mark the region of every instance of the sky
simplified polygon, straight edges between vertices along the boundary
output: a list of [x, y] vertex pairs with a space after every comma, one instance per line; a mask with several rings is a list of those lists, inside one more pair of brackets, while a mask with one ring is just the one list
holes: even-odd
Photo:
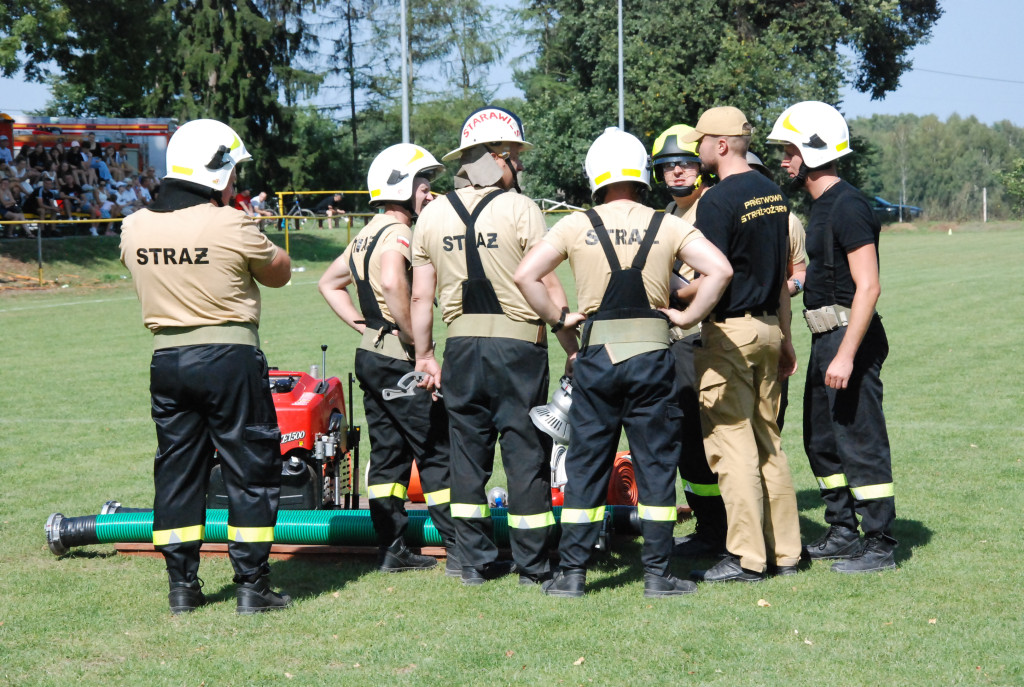
[[[1024, 24], [1024, 0], [940, 0], [944, 13], [933, 29], [931, 41], [912, 50], [913, 70], [904, 74], [899, 88], [880, 101], [872, 101], [868, 96], [845, 89], [841, 109], [848, 118], [878, 114], [911, 113], [921, 115], [934, 114], [943, 120], [955, 113], [963, 117], [974, 116], [987, 125], [1006, 120], [1017, 126], [1024, 126], [1024, 76], [1020, 69], [1024, 59], [1020, 46], [1021, 28]], [[0, 79], [0, 112], [16, 115], [43, 107], [50, 96], [47, 86], [9, 79]], [[499, 97], [522, 95], [510, 84], [511, 72], [507, 67], [498, 67], [491, 72], [491, 82], [496, 85]]]

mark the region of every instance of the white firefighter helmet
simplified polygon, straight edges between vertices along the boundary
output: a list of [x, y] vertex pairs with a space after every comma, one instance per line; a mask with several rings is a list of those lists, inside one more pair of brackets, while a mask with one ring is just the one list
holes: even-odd
[[387, 202], [402, 203], [412, 200], [414, 191], [413, 183], [416, 176], [420, 176], [432, 180], [438, 172], [444, 170], [444, 166], [436, 160], [430, 152], [418, 145], [407, 143], [400, 143], [391, 146], [379, 153], [370, 165], [367, 176], [367, 187], [369, 191], [371, 207]]
[[611, 184], [626, 181], [638, 183], [650, 190], [650, 162], [644, 145], [634, 136], [615, 127], [609, 127], [591, 144], [585, 159], [584, 168], [594, 199], [599, 190]]
[[804, 101], [787, 108], [778, 118], [768, 137], [770, 143], [795, 145], [799, 150], [804, 163], [810, 169], [816, 169], [827, 165], [833, 161], [852, 152], [848, 126], [840, 112], [827, 103], [816, 101]]
[[227, 187], [232, 171], [236, 165], [251, 158], [240, 138], [232, 128], [221, 122], [210, 119], [200, 119], [185, 123], [173, 134], [167, 146], [166, 165], [168, 171], [165, 178], [189, 181], [219, 191]]
[[464, 150], [483, 144], [493, 144], [497, 146], [503, 143], [517, 143], [521, 145], [520, 151], [532, 150], [532, 144], [524, 140], [522, 121], [518, 116], [504, 108], [489, 106], [477, 110], [469, 115], [462, 126], [459, 147], [443, 156], [442, 161], [458, 160]]

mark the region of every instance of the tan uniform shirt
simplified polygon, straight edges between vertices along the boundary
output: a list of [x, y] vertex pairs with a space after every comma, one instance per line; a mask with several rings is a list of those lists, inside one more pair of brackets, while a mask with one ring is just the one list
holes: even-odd
[[[693, 225], [696, 220], [697, 207], [699, 203], [699, 198], [684, 212], [673, 200], [666, 208], [666, 212], [670, 211], [674, 216], [679, 217], [689, 224]], [[689, 282], [692, 282], [696, 275], [695, 270], [685, 263], [682, 263], [677, 273]]]
[[[477, 244], [483, 270], [491, 282], [505, 314], [509, 319], [520, 322], [538, 322], [539, 318], [514, 283], [513, 276], [525, 253], [545, 235], [546, 225], [540, 209], [531, 199], [514, 192], [505, 192], [490, 202], [476, 222]], [[432, 264], [437, 272], [439, 302], [443, 321], [449, 324], [462, 314], [462, 282], [468, 278], [465, 250], [465, 226], [448, 200], [441, 196], [426, 206], [419, 217], [412, 247], [412, 263], [414, 267]], [[466, 187], [455, 191], [471, 215], [481, 197], [496, 191], [495, 187], [482, 188]]]
[[804, 227], [800, 219], [791, 211], [789, 215], [789, 228], [788, 226], [790, 249], [790, 266], [787, 273], [792, 276], [794, 266], [801, 262], [806, 262], [806, 258], [805, 239], [806, 235]]
[[[583, 212], [574, 212], [557, 222], [543, 239], [569, 260], [576, 282], [578, 308], [588, 314], [597, 311], [611, 277], [610, 267], [590, 221]], [[671, 215], [666, 214], [642, 272], [643, 282], [652, 308], [669, 307], [669, 277], [678, 253], [687, 243], [703, 236], [693, 225]], [[621, 267], [628, 268], [637, 253], [655, 210], [631, 201], [617, 201], [595, 207], [608, 231]]]
[[[352, 257], [356, 272], [352, 275], [353, 280], [367, 278], [374, 293], [378, 305], [384, 318], [393, 323], [395, 321], [386, 304], [381, 286], [381, 274], [382, 256], [389, 251], [399, 252], [405, 259], [411, 261], [411, 245], [413, 233], [411, 228], [384, 214], [373, 217], [349, 244], [341, 255], [347, 265]], [[363, 271], [366, 253], [375, 234], [384, 229], [370, 257], [368, 278]]]
[[232, 208], [204, 204], [166, 213], [156, 213], [144, 208], [124, 219], [122, 226], [120, 260], [132, 275], [141, 306], [145, 326], [156, 333], [165, 327], [191, 327], [238, 323], [258, 325], [260, 318], [260, 291], [250, 271], [272, 262], [279, 250], [259, 231], [257, 222], [247, 219], [242, 211]]

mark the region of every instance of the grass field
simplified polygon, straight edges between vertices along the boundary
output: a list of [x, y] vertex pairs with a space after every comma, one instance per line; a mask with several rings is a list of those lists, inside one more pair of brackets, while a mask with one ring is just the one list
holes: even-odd
[[[858, 576], [835, 575], [821, 562], [801, 574], [747, 586], [702, 586], [697, 595], [656, 601], [644, 600], [637, 544], [624, 544], [594, 565], [585, 599], [550, 599], [510, 578], [469, 589], [435, 571], [388, 576], [375, 572], [370, 557], [326, 562], [294, 560], [273, 563], [273, 581], [297, 598], [293, 610], [264, 617], [236, 617], [228, 560], [205, 558], [201, 572], [213, 604], [188, 616], [170, 617], [166, 607], [166, 576], [160, 559], [118, 555], [111, 546], [84, 547], [58, 559], [47, 550], [42, 528], [48, 514], [94, 515], [108, 498], [139, 507], [151, 503], [154, 436], [148, 408], [149, 335], [141, 325], [137, 301], [118, 259], [116, 238], [87, 238], [45, 242], [46, 277], [68, 287], [0, 292], [0, 342], [7, 385], [0, 408], [0, 685], [675, 685], [1024, 685], [1024, 559], [1021, 554], [1024, 508], [1024, 397], [1020, 391], [1024, 353], [1024, 224], [946, 226], [916, 225], [886, 232], [882, 239], [883, 313], [892, 349], [883, 373], [897, 494], [898, 571]], [[320, 360], [320, 343], [329, 344], [328, 373], [344, 378], [350, 369], [356, 338], [332, 315], [316, 291], [316, 279], [342, 246], [343, 230], [293, 233], [290, 242], [296, 271], [291, 287], [264, 291], [263, 346], [272, 365], [303, 370]], [[784, 438], [798, 492], [803, 538], [810, 540], [823, 532], [821, 503], [801, 446], [801, 383], [795, 383]], [[0, 242], [1, 270], [34, 270], [35, 243]], [[809, 333], [797, 326], [796, 345], [802, 364], [807, 357]], [[564, 359], [553, 349], [552, 378], [557, 381]], [[699, 561], [678, 560], [674, 571], [682, 576]]]

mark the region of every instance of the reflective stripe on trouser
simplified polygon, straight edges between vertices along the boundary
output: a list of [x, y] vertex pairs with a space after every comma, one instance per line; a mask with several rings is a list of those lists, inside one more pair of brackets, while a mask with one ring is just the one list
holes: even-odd
[[404, 501], [407, 496], [407, 489], [406, 485], [395, 483], [387, 484], [371, 484], [367, 486], [368, 499], [380, 499], [394, 497]]
[[799, 519], [794, 488], [786, 456], [782, 450], [776, 421], [779, 401], [778, 365], [781, 347], [781, 331], [775, 318], [734, 318], [719, 322], [705, 323], [702, 328], [702, 347], [695, 350], [695, 365], [700, 384], [701, 417], [705, 435], [705, 449], [711, 469], [716, 472], [728, 519], [727, 550], [740, 558], [742, 568], [762, 573], [769, 563], [784, 566], [797, 565], [801, 554]]
[[[370, 443], [370, 464], [368, 478], [369, 509], [379, 545], [386, 546], [405, 533], [408, 523], [405, 503], [413, 459], [416, 461], [421, 486], [425, 494], [439, 494], [448, 488], [449, 439], [447, 414], [442, 401], [434, 402], [426, 390], [416, 390], [413, 395], [397, 397], [387, 401], [383, 400], [383, 390], [396, 387], [398, 380], [415, 367], [412, 363], [358, 348], [355, 358], [355, 372], [363, 394], [364, 408]], [[447, 503], [440, 501], [429, 509], [433, 522], [443, 540], [452, 541], [455, 535]]]
[[[533, 426], [528, 413], [530, 408], [546, 403], [549, 378], [546, 349], [539, 345], [503, 338], [457, 337], [448, 340], [445, 348], [442, 383], [451, 426], [451, 509], [457, 534], [459, 557], [464, 566], [481, 567], [497, 559], [498, 552], [493, 540], [492, 523], [481, 506], [487, 502], [486, 487], [493, 471], [495, 442], [500, 443], [509, 501], [516, 514], [544, 514], [551, 511], [550, 488], [550, 439]], [[509, 527], [509, 538], [513, 556], [521, 571], [535, 575], [550, 570], [547, 549], [551, 526], [525, 528]]]
[[820, 490], [836, 489], [849, 486], [845, 474], [836, 474], [816, 478]]
[[166, 530], [153, 530], [153, 542], [154, 546], [166, 546], [170, 544], [203, 541], [205, 534], [205, 525], [192, 525], [194, 526], [183, 527]]
[[672, 343], [670, 349], [673, 353], [678, 391], [678, 403], [683, 412], [681, 424], [681, 451], [679, 463], [679, 473], [682, 480], [683, 494], [696, 520], [697, 532], [718, 538], [724, 543], [726, 524], [725, 512], [717, 477], [709, 467], [704, 448], [704, 440], [700, 417], [699, 388], [697, 384], [693, 358], [693, 351], [700, 338], [699, 332]]
[[859, 521], [864, 534], [891, 537], [895, 518], [890, 449], [882, 405], [883, 391], [880, 372], [888, 351], [888, 343], [880, 318], [876, 315], [870, 324], [854, 360], [853, 373], [845, 390], [834, 390], [824, 384], [824, 375], [842, 340], [845, 329], [813, 336], [804, 394], [804, 446], [812, 471], [818, 480], [825, 506], [825, 520], [830, 524], [837, 524], [856, 529]]
[[546, 512], [535, 514], [516, 514], [508, 513], [507, 518], [508, 528], [525, 530], [530, 529], [548, 528], [555, 525], [554, 513], [551, 510]]
[[160, 349], [154, 352], [151, 367], [152, 416], [156, 425], [159, 446], [154, 463], [154, 543], [161, 548], [172, 582], [192, 579], [198, 570], [200, 540], [177, 535], [179, 543], [168, 534], [166, 543], [161, 543], [165, 532], [190, 531], [206, 519], [206, 489], [215, 447], [219, 452], [220, 465], [229, 505], [228, 521], [243, 532], [243, 541], [232, 541], [227, 547], [237, 577], [249, 577], [267, 572], [272, 537], [256, 536], [252, 542], [246, 532], [273, 530], [277, 514], [281, 468], [280, 437], [263, 354], [251, 345], [211, 344]]
[[567, 483], [561, 519], [562, 533], [559, 549], [563, 569], [586, 568], [600, 533], [616, 449], [623, 425], [628, 439], [642, 510], [641, 529], [644, 539], [642, 558], [645, 571], [660, 574], [666, 574], [673, 542], [672, 533], [675, 522], [675, 476], [680, 448], [681, 411], [675, 401], [676, 395], [672, 356], [667, 349], [636, 355], [616, 365], [611, 364], [604, 346], [589, 346], [578, 354], [574, 370], [573, 401], [568, 414], [572, 437], [566, 458]]
[[684, 491], [688, 494], [694, 494], [698, 496], [721, 496], [720, 488], [717, 482], [710, 484], [697, 484], [684, 480], [683, 485]]
[[450, 487], [439, 491], [424, 493], [424, 499], [428, 506], [435, 506], [447, 504], [450, 504]]
[[274, 542], [274, 527], [239, 527], [227, 525], [227, 534], [229, 542], [245, 542], [249, 543], [264, 542]]

